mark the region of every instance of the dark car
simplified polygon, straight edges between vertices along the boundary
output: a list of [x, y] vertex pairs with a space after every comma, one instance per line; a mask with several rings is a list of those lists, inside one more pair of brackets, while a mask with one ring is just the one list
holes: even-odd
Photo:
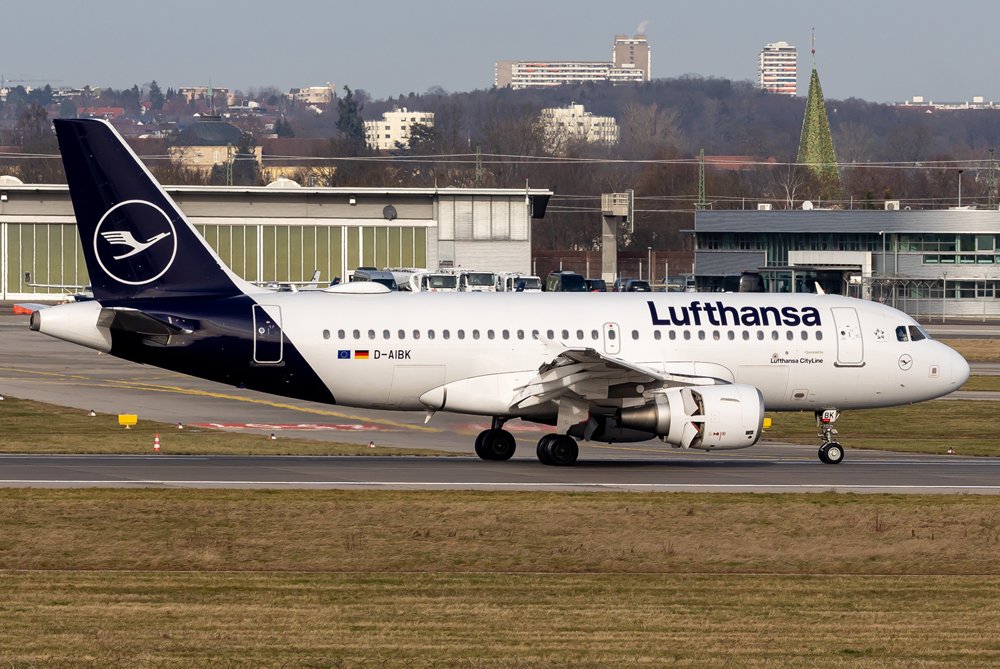
[[588, 289], [585, 277], [575, 272], [569, 271], [552, 272], [547, 277], [544, 290], [554, 292], [587, 292]]
[[591, 292], [607, 292], [607, 286], [605, 280], [601, 279], [593, 278], [588, 278], [584, 281], [586, 282], [587, 290]]
[[621, 292], [652, 292], [652, 289], [648, 281], [633, 279], [627, 279], [616, 282], [616, 291]]

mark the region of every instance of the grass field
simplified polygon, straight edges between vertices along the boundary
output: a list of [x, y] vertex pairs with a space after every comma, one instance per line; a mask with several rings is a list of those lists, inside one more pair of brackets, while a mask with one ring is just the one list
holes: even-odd
[[187, 426], [180, 431], [173, 425], [140, 419], [136, 427], [126, 430], [118, 425], [117, 416], [102, 414], [91, 417], [84, 411], [32, 401], [8, 397], [0, 405], [0, 452], [15, 453], [73, 453], [131, 454], [152, 452], [155, 434], [160, 436], [161, 452], [167, 454], [338, 455], [448, 455], [442, 451], [377, 446], [373, 450], [366, 445], [288, 438], [269, 439], [269, 435], [228, 432]]
[[903, 496], [488, 493], [452, 492], [113, 490], [0, 490], [0, 666], [83, 667], [544, 667], [669, 666], [702, 667], [987, 667], [1000, 662], [1000, 498]]
[[953, 348], [961, 354], [970, 362], [996, 362], [1000, 361], [1000, 339], [988, 338], [978, 338], [964, 339], [941, 339], [942, 342]]

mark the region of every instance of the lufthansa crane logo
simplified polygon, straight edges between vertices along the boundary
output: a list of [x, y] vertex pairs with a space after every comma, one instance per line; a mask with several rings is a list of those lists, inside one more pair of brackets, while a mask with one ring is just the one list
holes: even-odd
[[108, 276], [123, 284], [132, 285], [145, 285], [161, 277], [173, 264], [177, 250], [176, 230], [168, 215], [158, 206], [143, 200], [127, 200], [112, 207], [104, 214], [96, 227], [93, 244], [97, 262]]

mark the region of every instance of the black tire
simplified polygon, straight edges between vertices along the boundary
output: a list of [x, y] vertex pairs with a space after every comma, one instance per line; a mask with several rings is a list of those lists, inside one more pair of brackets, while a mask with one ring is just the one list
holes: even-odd
[[550, 441], [548, 446], [549, 464], [556, 466], [570, 466], [576, 463], [579, 453], [579, 449], [575, 439], [567, 435], [557, 435]]
[[545, 435], [539, 439], [536, 448], [536, 455], [541, 464], [552, 465], [549, 445], [556, 435]]
[[838, 464], [842, 462], [845, 454], [842, 446], [837, 442], [830, 442], [820, 447], [819, 452], [819, 459], [826, 464]]
[[477, 435], [475, 442], [475, 451], [478, 457], [484, 460], [491, 460], [490, 453], [487, 449], [485, 443], [490, 430], [486, 430]]
[[496, 430], [489, 430], [484, 440], [484, 448], [488, 453], [491, 460], [502, 461], [507, 461], [512, 457], [516, 449], [516, 442], [512, 434], [506, 430], [498, 429]]

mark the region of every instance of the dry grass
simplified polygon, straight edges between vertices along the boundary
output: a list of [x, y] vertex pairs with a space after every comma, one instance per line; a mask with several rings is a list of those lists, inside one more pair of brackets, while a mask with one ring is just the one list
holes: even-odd
[[[962, 455], [1000, 456], [1000, 444], [994, 419], [1000, 410], [1000, 402], [972, 400], [936, 400], [909, 406], [844, 412], [836, 424], [842, 443], [849, 448], [944, 454], [950, 446]], [[765, 439], [819, 445], [814, 415], [810, 412], [773, 414], [774, 426], [765, 432]]]
[[131, 454], [151, 452], [155, 434], [160, 435], [162, 453], [176, 454], [320, 455], [454, 455], [446, 452], [421, 449], [380, 447], [371, 450], [365, 445], [281, 437], [271, 441], [268, 435], [226, 432], [187, 426], [181, 431], [174, 425], [141, 419], [135, 427], [127, 430], [118, 425], [117, 416], [104, 414], [90, 417], [84, 411], [27, 400], [8, 397], [0, 405], [0, 453], [70, 453]]
[[597, 572], [601, 573], [684, 572], [815, 574], [990, 574], [1000, 577], [1000, 497], [689, 495], [427, 492], [141, 490], [0, 490], [0, 569], [140, 570], [243, 570], [349, 572]]
[[979, 339], [962, 338], [960, 339], [943, 339], [939, 340], [961, 353], [969, 362], [1000, 362], [1000, 339], [990, 338]]
[[629, 665], [704, 667], [986, 667], [1000, 663], [1000, 498], [919, 496], [620, 494], [91, 490], [0, 490], [0, 666], [67, 667], [599, 667]]
[[959, 389], [965, 391], [989, 391], [996, 392], [1000, 391], [1000, 376], [971, 376], [965, 384]]

